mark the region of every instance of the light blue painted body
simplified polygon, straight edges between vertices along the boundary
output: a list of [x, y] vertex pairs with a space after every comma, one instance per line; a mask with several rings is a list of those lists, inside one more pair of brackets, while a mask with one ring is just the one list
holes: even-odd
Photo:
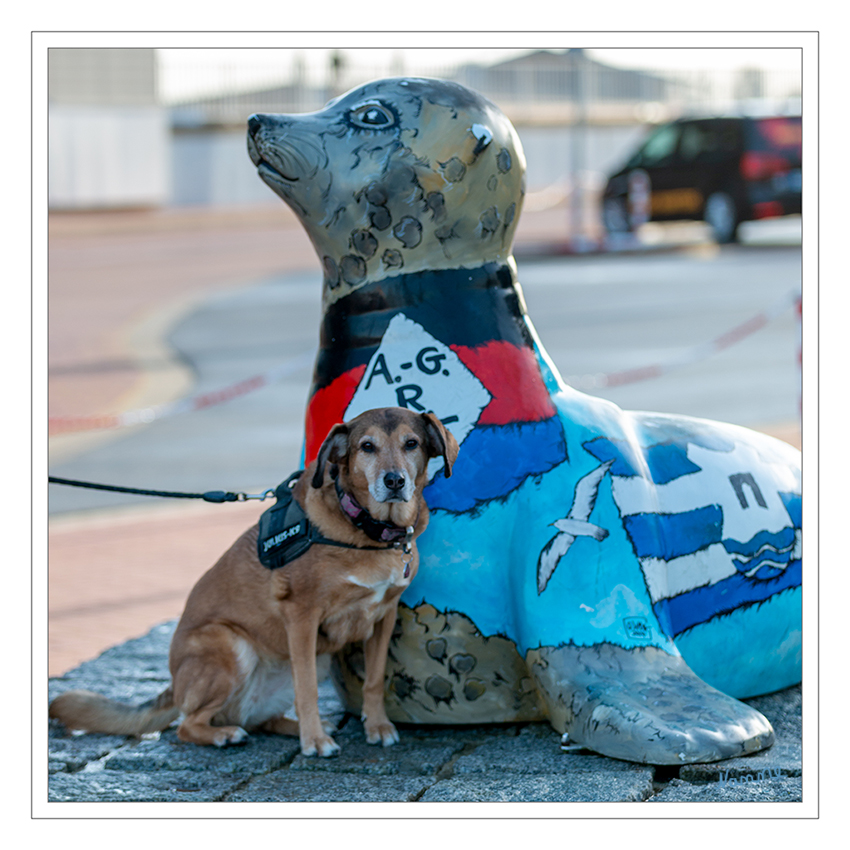
[[[785, 506], [789, 496], [800, 500], [799, 453], [787, 444], [748, 429], [684, 417], [632, 413], [564, 386], [538, 348], [538, 360], [565, 435], [570, 458], [543, 475], [531, 476], [507, 495], [478, 506], [473, 512], [456, 514], [436, 509], [420, 545], [422, 572], [402, 600], [413, 608], [425, 601], [440, 610], [463, 610], [485, 635], [501, 634], [516, 642], [521, 654], [539, 646], [614, 644], [627, 648], [654, 646], [672, 654], [680, 653], [699, 677], [724, 692], [739, 698], [776, 690], [800, 681], [802, 634], [800, 570], [800, 518]], [[552, 524], [568, 513], [577, 482], [602, 464], [585, 446], [601, 439], [628, 449], [639, 475], [623, 479], [615, 463], [601, 480], [589, 521], [609, 532], [603, 541], [579, 536], [559, 561], [546, 588], [538, 594], [539, 554], [557, 532]], [[623, 517], [638, 507], [642, 523], [658, 521], [656, 549], [674, 546], [668, 521], [680, 511], [696, 514], [686, 554], [643, 563]], [[787, 537], [784, 553], [767, 541], [750, 577], [723, 544], [723, 539], [753, 540], [762, 532]], [[638, 466], [648, 448], [669, 445], [687, 471], [663, 485], [652, 480], [653, 470]], [[743, 507], [729, 476], [750, 474], [766, 506], [759, 505], [748, 483], [742, 488], [747, 507]], [[626, 480], [643, 493], [636, 499], [617, 501], [617, 484]], [[672, 484], [684, 498], [662, 494]], [[659, 586], [667, 572], [668, 589]], [[700, 571], [700, 559], [711, 567]], [[651, 568], [654, 586], [647, 579]]]

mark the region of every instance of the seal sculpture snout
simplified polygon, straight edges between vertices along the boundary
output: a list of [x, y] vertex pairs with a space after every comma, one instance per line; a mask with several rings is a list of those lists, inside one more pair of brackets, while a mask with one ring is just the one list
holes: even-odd
[[290, 184], [315, 177], [324, 162], [323, 151], [317, 143], [315, 134], [298, 119], [282, 115], [253, 114], [248, 120], [247, 148], [252, 163], [257, 167], [259, 176], [279, 195], [290, 204], [298, 204], [291, 196]]
[[249, 136], [252, 137], [257, 133], [262, 126], [262, 121], [258, 114], [253, 114], [248, 119], [247, 123]]

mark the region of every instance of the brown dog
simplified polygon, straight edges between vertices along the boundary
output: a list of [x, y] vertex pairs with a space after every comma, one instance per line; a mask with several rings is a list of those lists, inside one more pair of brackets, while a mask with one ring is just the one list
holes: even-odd
[[[132, 708], [88, 691], [67, 691], [52, 702], [49, 713], [70, 729], [113, 734], [139, 735], [165, 729], [183, 712], [184, 718], [176, 733], [182, 741], [220, 746], [245, 740], [248, 729], [299, 736], [303, 755], [333, 756], [340, 749], [322, 726], [317, 703], [317, 656], [335, 652], [348, 642], [364, 640], [365, 670], [362, 717], [368, 742], [392, 745], [399, 737], [384, 708], [384, 677], [388, 647], [401, 594], [416, 574], [419, 556], [412, 542], [427, 527], [429, 514], [422, 497], [429, 458], [443, 456], [447, 477], [459, 450], [456, 441], [433, 414], [416, 414], [400, 407], [372, 410], [331, 429], [316, 460], [296, 482], [292, 495], [321, 539], [281, 569], [270, 569], [261, 562], [257, 552], [258, 525], [246, 531], [192, 589], [170, 647], [171, 686], [152, 702]], [[407, 538], [409, 552], [387, 541], [399, 535]], [[293, 706], [293, 693], [298, 722], [284, 715]]]

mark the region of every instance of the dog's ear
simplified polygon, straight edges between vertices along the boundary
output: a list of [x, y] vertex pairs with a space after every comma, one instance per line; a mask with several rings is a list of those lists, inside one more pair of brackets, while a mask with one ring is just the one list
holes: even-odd
[[312, 480], [312, 486], [317, 489], [323, 485], [325, 467], [328, 462], [338, 463], [347, 456], [349, 448], [349, 431], [347, 425], [340, 423], [332, 427], [321, 447], [317, 456], [316, 467]]
[[430, 457], [443, 456], [445, 463], [444, 469], [446, 477], [451, 477], [452, 467], [458, 455], [459, 447], [455, 437], [445, 427], [436, 415], [432, 413], [425, 413], [421, 415], [425, 425], [425, 430], [427, 437], [427, 446]]

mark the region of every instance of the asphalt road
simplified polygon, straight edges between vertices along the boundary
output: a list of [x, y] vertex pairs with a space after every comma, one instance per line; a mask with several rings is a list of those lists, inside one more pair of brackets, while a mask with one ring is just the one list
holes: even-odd
[[[617, 387], [589, 388], [588, 376], [665, 363], [715, 339], [768, 308], [801, 283], [801, 250], [799, 246], [742, 245], [718, 247], [707, 244], [671, 251], [519, 261], [519, 274], [529, 311], [542, 342], [561, 373], [576, 386], [615, 402], [625, 408], [680, 413], [752, 426], [767, 426], [796, 419], [799, 405], [798, 322], [790, 308], [766, 326], [721, 353], [655, 378]], [[52, 475], [137, 487], [186, 491], [221, 489], [253, 492], [274, 486], [300, 464], [303, 413], [310, 381], [309, 353], [315, 350], [320, 314], [319, 273], [276, 276], [249, 288], [212, 297], [172, 328], [167, 342], [196, 375], [193, 394], [214, 391], [289, 362], [292, 372], [275, 384], [205, 410], [164, 419], [132, 430], [51, 468]], [[50, 487], [50, 514], [121, 506], [150, 499], [63, 487]]]

